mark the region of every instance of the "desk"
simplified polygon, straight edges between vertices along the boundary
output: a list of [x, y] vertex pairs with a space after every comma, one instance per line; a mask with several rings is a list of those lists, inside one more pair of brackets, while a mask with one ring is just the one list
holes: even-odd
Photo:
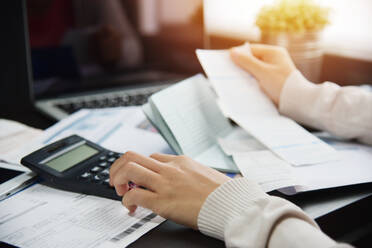
[[[347, 242], [359, 247], [368, 247], [372, 242], [372, 213], [371, 209], [372, 203], [372, 184], [364, 184], [355, 186], [304, 193], [290, 197], [284, 196], [277, 192], [271, 194], [284, 197], [298, 205], [313, 216], [323, 231], [335, 240]], [[203, 235], [197, 231], [191, 229], [177, 224], [171, 221], [167, 221], [156, 228], [152, 230], [130, 246], [133, 247], [225, 247], [223, 242]], [[0, 114], [0, 118], [6, 118], [15, 120], [31, 126], [42, 128], [46, 128], [55, 122], [43, 116], [35, 110], [29, 109], [11, 110], [3, 110]]]

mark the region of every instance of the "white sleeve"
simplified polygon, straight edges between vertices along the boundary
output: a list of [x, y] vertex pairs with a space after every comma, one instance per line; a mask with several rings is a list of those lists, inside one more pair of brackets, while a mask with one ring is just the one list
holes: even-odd
[[331, 239], [319, 230], [315, 222], [309, 217], [298, 207], [282, 198], [270, 196], [263, 192], [257, 184], [244, 178], [229, 181], [219, 187], [208, 196], [199, 213], [198, 220], [198, 227], [201, 232], [205, 234], [225, 241], [226, 247], [267, 247], [271, 248], [288, 247], [321, 247], [333, 248], [351, 247], [347, 245], [337, 244]]
[[372, 144], [372, 92], [353, 86], [341, 87], [333, 83], [328, 82], [318, 85], [310, 82], [298, 71], [294, 71], [288, 78], [283, 88], [280, 98], [279, 110], [283, 114], [303, 124], [319, 129], [327, 131], [342, 138], [350, 139], [354, 138], [364, 143]]

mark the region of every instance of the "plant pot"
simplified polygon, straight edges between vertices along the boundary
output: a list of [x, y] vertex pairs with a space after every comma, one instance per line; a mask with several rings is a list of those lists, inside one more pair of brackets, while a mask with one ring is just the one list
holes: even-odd
[[293, 33], [272, 33], [262, 32], [261, 37], [261, 42], [265, 44], [278, 45], [286, 48], [288, 51], [296, 66], [302, 73], [307, 79], [313, 82], [318, 83], [320, 79], [322, 66], [323, 52], [320, 39], [321, 35], [321, 31], [317, 32]]

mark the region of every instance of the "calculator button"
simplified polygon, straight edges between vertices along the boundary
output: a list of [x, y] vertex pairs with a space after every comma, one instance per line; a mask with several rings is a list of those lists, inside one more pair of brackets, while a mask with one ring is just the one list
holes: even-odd
[[106, 169], [104, 170], [99, 174], [103, 176], [108, 176], [109, 174], [109, 169]]
[[101, 170], [101, 168], [97, 166], [96, 166], [92, 168], [91, 171], [92, 172], [97, 172]]
[[100, 182], [101, 180], [101, 178], [97, 175], [96, 174], [93, 178], [93, 181], [96, 182]]
[[123, 154], [119, 153], [115, 153], [115, 155], [113, 155], [117, 158], [121, 157]]
[[117, 159], [114, 157], [110, 157], [107, 161], [111, 163], [112, 163]]
[[101, 161], [106, 160], [106, 156], [102, 156], [99, 158]]
[[108, 178], [103, 181], [104, 184], [109, 185], [109, 183], [110, 179]]
[[105, 167], [104, 168], [110, 165], [106, 162], [103, 162], [99, 163], [100, 168], [101, 167]]
[[84, 172], [86, 173], [83, 173], [80, 177], [84, 179], [86, 179], [90, 177], [91, 175], [92, 174], [88, 172]]
[[114, 156], [116, 154], [114, 152], [110, 152], [109, 151], [108, 156]]

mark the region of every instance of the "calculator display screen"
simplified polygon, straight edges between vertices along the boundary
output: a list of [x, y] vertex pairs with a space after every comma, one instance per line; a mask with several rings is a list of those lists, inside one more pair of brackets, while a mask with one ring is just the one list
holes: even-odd
[[51, 160], [46, 163], [45, 164], [50, 167], [57, 171], [62, 172], [87, 159], [98, 153], [99, 151], [86, 144], [77, 147], [64, 153], [61, 155]]

